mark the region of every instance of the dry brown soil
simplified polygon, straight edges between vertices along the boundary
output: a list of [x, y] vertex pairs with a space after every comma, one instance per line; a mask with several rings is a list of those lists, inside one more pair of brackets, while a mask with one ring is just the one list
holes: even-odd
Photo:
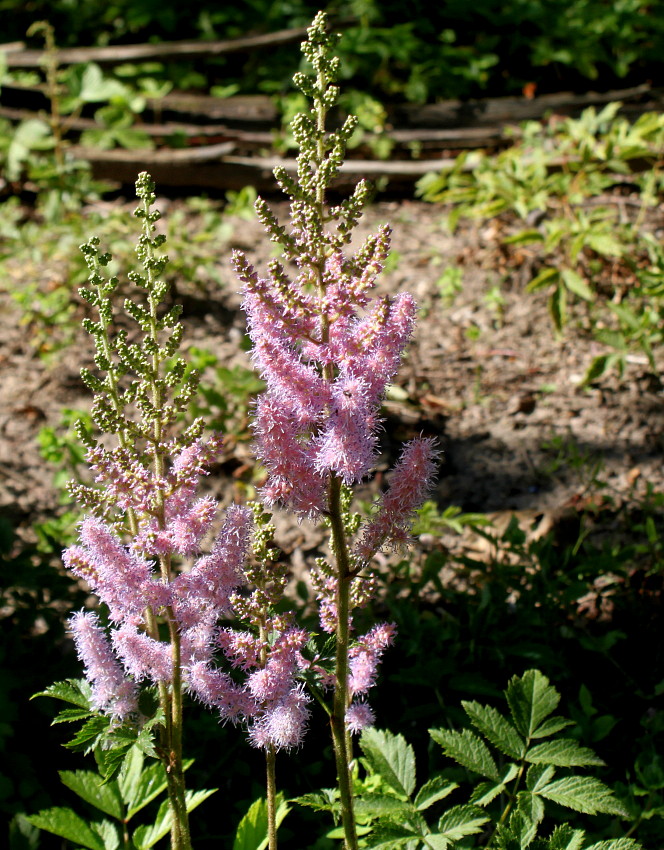
[[[592, 355], [600, 352], [584, 324], [583, 313], [574, 318], [563, 339], [555, 338], [546, 307], [546, 293], [524, 294], [528, 268], [506, 267], [495, 227], [489, 223], [464, 226], [454, 236], [443, 228], [441, 208], [414, 202], [386, 202], [374, 205], [362, 220], [360, 236], [387, 220], [394, 226], [393, 257], [379, 284], [380, 291], [410, 290], [418, 300], [421, 314], [415, 335], [386, 406], [385, 453], [379, 468], [379, 481], [397, 453], [399, 442], [418, 432], [437, 434], [444, 453], [435, 497], [443, 508], [452, 503], [473, 511], [510, 512], [514, 510], [534, 516], [577, 508], [590, 495], [625, 501], [643, 492], [648, 484], [661, 491], [664, 408], [661, 389], [644, 358], [634, 357], [622, 379], [612, 374], [593, 387], [578, 386]], [[61, 407], [86, 408], [90, 398], [79, 377], [79, 368], [91, 362], [90, 339], [81, 332], [75, 345], [47, 366], [36, 352], [11, 295], [0, 292], [0, 510], [28, 535], [31, 524], [60, 510], [50, 471], [41, 459], [36, 440], [40, 427], [59, 422]], [[228, 245], [220, 246], [218, 263], [225, 286], [205, 292], [178, 281], [185, 308], [186, 344], [209, 348], [225, 365], [248, 364], [248, 355], [239, 349], [245, 322], [229, 262], [230, 247], [240, 247], [262, 268], [272, 251], [257, 224], [237, 221]], [[231, 440], [214, 488], [230, 496], [246, 462], [250, 460], [248, 443], [235, 445]], [[284, 520], [280, 528], [283, 548], [299, 555], [318, 542], [313, 531]], [[463, 268], [463, 288], [450, 298], [443, 298], [437, 282], [448, 265]], [[496, 285], [503, 298], [501, 306], [485, 296]], [[599, 491], [592, 484], [594, 473], [604, 485]], [[166, 214], [177, 201], [161, 203]]]

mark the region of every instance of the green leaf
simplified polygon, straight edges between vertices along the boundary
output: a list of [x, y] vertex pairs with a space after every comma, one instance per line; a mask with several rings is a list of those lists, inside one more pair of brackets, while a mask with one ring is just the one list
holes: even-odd
[[[261, 798], [254, 801], [238, 826], [232, 850], [264, 850], [268, 845], [268, 826], [267, 801]], [[277, 829], [290, 810], [285, 802], [282, 794], [277, 795], [276, 823]]]
[[459, 732], [440, 729], [438, 730], [429, 730], [430, 736], [443, 747], [445, 754], [470, 770], [495, 781], [500, 781], [500, 776], [494, 760], [488, 748], [481, 739], [469, 730]]
[[155, 762], [144, 768], [144, 760], [141, 751], [136, 747], [131, 750], [118, 780], [120, 791], [128, 807], [127, 818], [131, 818], [167, 788], [167, 781], [164, 767], [161, 762]]
[[564, 287], [560, 285], [554, 289], [549, 298], [548, 303], [548, 310], [557, 333], [561, 334], [567, 322], [567, 306], [566, 291]]
[[46, 690], [35, 693], [31, 699], [41, 696], [45, 696], [61, 700], [91, 711], [91, 693], [89, 684], [84, 679], [78, 680], [68, 680], [57, 682], [47, 688]]
[[629, 838], [618, 838], [598, 842], [584, 849], [587, 850], [642, 850], [642, 845], [636, 840]]
[[616, 799], [611, 790], [599, 780], [593, 777], [569, 776], [551, 783], [539, 789], [539, 794], [549, 800], [576, 811], [593, 815], [599, 812], [626, 817], [627, 813], [620, 801]]
[[143, 771], [144, 757], [140, 750], [135, 746], [129, 750], [126, 756], [117, 780], [120, 793], [123, 800], [129, 809], [134, 805], [138, 799], [138, 790]]
[[415, 798], [414, 805], [418, 811], [422, 811], [426, 809], [434, 803], [446, 797], [454, 790], [458, 787], [457, 783], [452, 782], [441, 776], [436, 776], [424, 784], [418, 792]]
[[537, 833], [537, 824], [532, 820], [522, 811], [517, 809], [512, 812], [510, 817], [507, 831], [516, 842], [515, 846], [520, 850], [524, 850], [531, 844]]
[[105, 850], [119, 850], [121, 843], [121, 839], [119, 829], [121, 827], [105, 819], [100, 822], [93, 825], [94, 830], [99, 834], [104, 844]]
[[64, 746], [76, 751], [84, 751], [86, 754], [92, 751], [107, 731], [110, 724], [110, 718], [102, 715], [95, 715], [82, 726], [77, 732], [72, 740]]
[[373, 728], [368, 728], [363, 733], [360, 739], [360, 746], [373, 772], [381, 776], [388, 786], [402, 796], [410, 797], [415, 788], [415, 760], [414, 751], [401, 735], [394, 735], [388, 731], [384, 731]]
[[[131, 741], [123, 742], [117, 745], [117, 739], [113, 736], [114, 740], [110, 747], [96, 747], [95, 754], [99, 771], [105, 782], [109, 782], [115, 779], [119, 773], [132, 746]], [[105, 745], [109, 743], [108, 737], [106, 737]]]
[[84, 800], [103, 812], [121, 821], [124, 817], [124, 806], [117, 783], [103, 784], [103, 778], [97, 773], [90, 771], [79, 770], [77, 771], [60, 771], [59, 775], [62, 782]]
[[548, 850], [581, 850], [585, 837], [584, 831], [579, 829], [574, 829], [567, 824], [564, 824], [557, 827], [550, 836], [548, 843]]
[[519, 773], [519, 768], [514, 764], [510, 763], [504, 768], [502, 780], [497, 783], [490, 783], [486, 782], [479, 783], [473, 790], [469, 802], [482, 807], [486, 806], [497, 796], [505, 790], [507, 783], [511, 782]]
[[587, 386], [600, 378], [609, 370], [611, 360], [614, 355], [610, 354], [603, 354], [593, 358], [581, 382], [581, 386]]
[[619, 257], [623, 255], [625, 248], [618, 239], [607, 233], [588, 233], [585, 240], [588, 246], [600, 255], [605, 256]]
[[468, 835], [476, 834], [482, 831], [482, 826], [489, 821], [488, 815], [479, 807], [472, 805], [459, 805], [451, 808], [445, 812], [439, 821], [437, 830], [439, 834], [452, 841], [457, 841]]
[[558, 739], [539, 744], [529, 749], [525, 756], [525, 760], [534, 764], [548, 764], [566, 767], [593, 765], [603, 765], [604, 763], [592, 750], [582, 747], [574, 739]]
[[557, 269], [552, 267], [547, 267], [530, 281], [525, 288], [525, 292], [533, 292], [550, 284], [557, 282], [559, 278], [559, 273]]
[[549, 765], [531, 765], [528, 770], [526, 776], [526, 785], [529, 790], [534, 793], [538, 793], [541, 788], [549, 784], [555, 775], [555, 768]]
[[[171, 812], [167, 799], [160, 806], [155, 821], [152, 825], [140, 826], [134, 831], [132, 839], [137, 850], [148, 850], [162, 838], [166, 836], [170, 830], [171, 822]], [[186, 791], [186, 808], [189, 813], [217, 790], [215, 789], [192, 792]]]
[[431, 834], [424, 836], [421, 839], [426, 847], [432, 850], [446, 850], [450, 843], [450, 840], [445, 836], [437, 834]]
[[524, 742], [512, 724], [492, 706], [484, 706], [475, 701], [462, 701], [462, 705], [474, 726], [495, 746], [503, 753], [515, 759], [522, 759], [526, 747]]
[[502, 244], [506, 245], [523, 244], [530, 244], [534, 242], [543, 240], [543, 235], [538, 229], [525, 229], [502, 240]]
[[585, 280], [576, 272], [569, 268], [562, 268], [561, 272], [562, 280], [569, 291], [586, 301], [592, 302], [595, 296]]
[[531, 733], [531, 739], [537, 739], [550, 736], [574, 724], [570, 719], [559, 716], [555, 716], [548, 718], [542, 723], [541, 723], [535, 731]]
[[104, 842], [100, 836], [90, 828], [89, 824], [68, 808], [56, 807], [44, 810], [35, 815], [29, 816], [28, 820], [35, 826], [71, 841], [77, 846], [81, 845], [91, 850], [105, 850]]
[[378, 818], [402, 819], [413, 815], [413, 804], [409, 801], [405, 801], [394, 796], [390, 795], [365, 793], [355, 799], [354, 805], [355, 811], [360, 815]]
[[517, 794], [517, 807], [522, 816], [529, 822], [535, 825], [539, 824], [544, 818], [545, 809], [543, 800], [538, 796], [528, 791], [522, 791]]
[[52, 725], [68, 722], [73, 722], [83, 720], [95, 715], [94, 713], [82, 708], [75, 708], [71, 709], [62, 709], [52, 721]]
[[[412, 841], [417, 839], [424, 840], [424, 837], [405, 825], [393, 823], [381, 823], [375, 827], [371, 835], [364, 839], [364, 845], [367, 850], [404, 850], [410, 846]], [[442, 850], [448, 845], [440, 845]], [[432, 838], [428, 834], [427, 839]]]
[[339, 795], [337, 789], [323, 789], [323, 792], [309, 793], [290, 800], [290, 801], [313, 809], [316, 811], [328, 811], [334, 813], [339, 811]]
[[539, 670], [527, 670], [521, 678], [515, 676], [511, 679], [505, 692], [515, 726], [524, 737], [529, 739], [545, 719], [557, 706], [560, 700], [558, 692], [549, 684], [549, 680]]

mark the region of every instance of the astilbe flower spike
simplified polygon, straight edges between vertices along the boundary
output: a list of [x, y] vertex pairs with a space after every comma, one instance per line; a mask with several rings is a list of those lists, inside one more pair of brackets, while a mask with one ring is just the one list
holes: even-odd
[[[82, 297], [97, 311], [98, 320], [85, 319], [85, 328], [92, 334], [96, 349], [95, 362], [103, 378], [83, 369], [82, 378], [95, 394], [91, 416], [101, 431], [115, 436], [116, 446], [101, 443], [80, 427], [96, 487], [74, 486], [71, 490], [88, 512], [80, 524], [78, 542], [63, 553], [64, 565], [86, 582], [108, 608], [110, 624], [105, 630], [93, 612], [76, 613], [69, 624], [91, 688], [92, 708], [137, 731], [145, 723], [158, 720], [155, 750], [164, 762], [170, 808], [172, 850], [191, 850], [182, 758], [183, 691], [187, 690], [218, 710], [223, 719], [250, 721], [257, 713], [256, 701], [246, 685], [238, 685], [216, 663], [219, 620], [230, 613], [232, 597], [244, 579], [243, 564], [251, 545], [252, 511], [238, 506], [228, 507], [223, 524], [204, 553], [203, 542], [210, 538], [218, 509], [215, 499], [197, 496], [200, 480], [220, 452], [221, 436], [203, 439], [203, 422], [197, 420], [174, 437], [176, 423], [196, 391], [198, 377], [177, 353], [183, 335], [177, 306], [166, 311], [162, 306], [168, 287], [159, 277], [168, 261], [157, 254], [164, 238], [153, 233], [160, 214], [153, 209], [155, 198], [151, 179], [143, 173], [136, 184], [141, 203], [135, 214], [144, 222], [136, 251], [143, 273], [130, 273], [130, 280], [143, 295], [143, 302], [126, 299], [125, 310], [137, 325], [140, 342], [128, 343], [128, 332], [114, 329], [112, 296], [118, 285], [117, 278], [103, 278], [110, 256], [99, 252], [95, 238], [82, 247], [90, 271], [89, 288], [81, 290]], [[161, 716], [144, 717], [138, 707], [142, 686], [156, 688]], [[184, 558], [193, 561], [189, 570], [178, 568]]]
[[[353, 230], [371, 194], [366, 180], [359, 183], [351, 197], [336, 206], [326, 206], [326, 192], [343, 164], [346, 145], [358, 121], [351, 115], [336, 132], [326, 133], [324, 119], [338, 97], [339, 59], [333, 55], [337, 37], [328, 33], [326, 15], [318, 13], [301, 48], [314, 70], [313, 78], [298, 72], [293, 82], [311, 102], [310, 112], [295, 117], [290, 127], [299, 150], [294, 178], [281, 167], [274, 171], [278, 183], [290, 199], [290, 221], [284, 226], [263, 199], [258, 199], [255, 210], [270, 239], [282, 247], [282, 259], [271, 262], [262, 276], [240, 251], [233, 255], [234, 269], [242, 282], [253, 360], [268, 388], [257, 403], [255, 423], [256, 451], [268, 475], [260, 495], [267, 507], [280, 504], [303, 516], [321, 519], [330, 527], [332, 563], [321, 563], [314, 577], [322, 629], [336, 633], [335, 673], [316, 663], [320, 686], [335, 689], [330, 710], [346, 850], [357, 850], [350, 772], [349, 732], [358, 732], [374, 719], [365, 697], [375, 679], [378, 660], [392, 639], [393, 627], [383, 625], [352, 641], [352, 609], [367, 603], [372, 587], [367, 568], [381, 546], [407, 541], [410, 521], [432, 482], [436, 453], [434, 441], [419, 437], [407, 445], [374, 515], [364, 524], [350, 512], [351, 488], [369, 475], [377, 459], [381, 401], [397, 370], [414, 325], [416, 306], [410, 294], [373, 298], [374, 287], [389, 251], [390, 229], [385, 225], [354, 253], [347, 253]], [[266, 713], [252, 727], [254, 742], [261, 745], [282, 740]], [[288, 710], [277, 716], [280, 731], [306, 709], [296, 686]], [[263, 653], [261, 671], [250, 674], [250, 681], [263, 681], [271, 667]]]

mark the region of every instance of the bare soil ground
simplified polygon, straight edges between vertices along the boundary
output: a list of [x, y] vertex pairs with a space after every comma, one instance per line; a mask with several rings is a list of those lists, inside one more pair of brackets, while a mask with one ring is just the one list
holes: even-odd
[[[609, 375], [599, 385], [583, 388], [578, 385], [596, 349], [582, 314], [572, 321], [564, 338], [556, 340], [547, 311], [545, 293], [525, 294], [525, 271], [505, 266], [497, 231], [489, 224], [462, 226], [453, 236], [443, 228], [441, 208], [414, 202], [384, 202], [370, 208], [362, 221], [359, 238], [386, 220], [394, 227], [393, 256], [379, 283], [380, 291], [410, 290], [419, 301], [420, 317], [415, 335], [386, 405], [385, 454], [378, 469], [378, 483], [398, 452], [398, 443], [421, 431], [438, 436], [444, 453], [435, 497], [443, 508], [452, 503], [466, 510], [554, 515], [583, 503], [595, 473], [603, 484], [602, 492], [617, 500], [629, 500], [650, 486], [664, 490], [662, 462], [664, 409], [661, 386], [642, 359], [634, 358], [622, 380]], [[87, 408], [91, 400], [78, 375], [80, 367], [91, 363], [91, 340], [81, 332], [74, 345], [48, 366], [36, 355], [18, 309], [8, 293], [0, 291], [0, 511], [27, 535], [31, 525], [60, 510], [51, 472], [39, 455], [37, 436], [41, 426], [58, 423], [62, 407]], [[210, 349], [224, 365], [249, 364], [248, 355], [239, 348], [245, 325], [236, 283], [229, 266], [230, 248], [239, 246], [259, 268], [264, 268], [272, 247], [257, 224], [238, 220], [228, 245], [219, 247], [218, 263], [225, 286], [206, 293], [179, 281], [176, 289], [185, 306], [186, 344]], [[230, 443], [215, 488], [230, 496], [240, 468], [250, 460], [248, 443]], [[312, 530], [286, 523], [279, 529], [285, 550], [307, 549], [319, 542]], [[449, 298], [443, 298], [437, 281], [448, 265], [463, 268], [463, 287]], [[499, 286], [502, 304], [485, 296], [493, 285]], [[160, 204], [166, 215], [177, 200]]]

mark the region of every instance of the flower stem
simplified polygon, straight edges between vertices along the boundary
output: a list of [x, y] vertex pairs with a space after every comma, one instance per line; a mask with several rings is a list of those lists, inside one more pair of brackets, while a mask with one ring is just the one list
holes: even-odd
[[330, 478], [328, 510], [331, 527], [332, 546], [337, 570], [337, 585], [336, 598], [337, 616], [335, 678], [335, 687], [332, 713], [330, 719], [333, 740], [346, 850], [357, 850], [358, 845], [355, 822], [350, 764], [351, 758], [346, 730], [345, 716], [348, 704], [348, 675], [350, 592], [352, 578], [349, 553], [343, 523], [341, 499], [341, 481], [335, 474]]
[[274, 746], [269, 746], [266, 752], [266, 784], [267, 806], [268, 834], [268, 850], [277, 850], [276, 798], [276, 752]]

